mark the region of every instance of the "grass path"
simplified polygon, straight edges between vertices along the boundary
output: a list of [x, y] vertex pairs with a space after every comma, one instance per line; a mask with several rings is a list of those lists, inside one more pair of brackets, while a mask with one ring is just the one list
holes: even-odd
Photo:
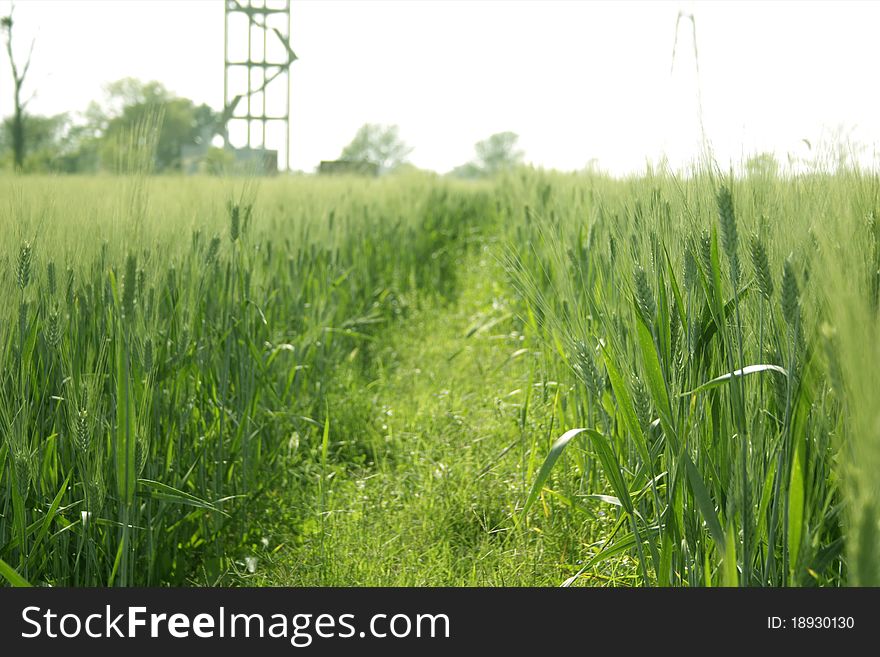
[[376, 352], [375, 379], [342, 381], [332, 404], [328, 464], [308, 500], [280, 496], [275, 518], [309, 509], [299, 522], [270, 522], [256, 573], [246, 577], [248, 585], [327, 586], [557, 585], [572, 572], [575, 554], [582, 553], [589, 526], [582, 514], [564, 513], [541, 518], [542, 528], [516, 528], [512, 518], [529, 485], [525, 476], [529, 449], [538, 442], [540, 458], [559, 427], [551, 425], [555, 387], [541, 383], [540, 362], [509, 307], [510, 293], [499, 264], [488, 249], [463, 265], [462, 293], [455, 303], [430, 305], [389, 331]]

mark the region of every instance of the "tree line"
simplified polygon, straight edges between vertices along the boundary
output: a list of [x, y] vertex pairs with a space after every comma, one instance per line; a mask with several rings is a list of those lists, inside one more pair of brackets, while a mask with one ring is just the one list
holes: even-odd
[[177, 97], [158, 82], [142, 82], [129, 77], [106, 85], [103, 99], [91, 103], [79, 117], [64, 113], [48, 116], [23, 113], [20, 119], [14, 115], [5, 119], [0, 127], [0, 166], [28, 172], [86, 173], [114, 169], [127, 146], [126, 137], [139, 124], [158, 113], [162, 118], [157, 139], [154, 165], [156, 171], [172, 171], [181, 169], [181, 152], [184, 145], [196, 146], [210, 140], [219, 128], [219, 114], [205, 104], [197, 104], [189, 99]]
[[[127, 139], [144, 122], [159, 118], [153, 167], [156, 172], [173, 172], [182, 170], [186, 151], [198, 154], [199, 170], [208, 173], [224, 173], [235, 163], [230, 150], [212, 146], [213, 138], [224, 133], [223, 115], [209, 106], [178, 96], [156, 81], [145, 82], [132, 78], [125, 78], [105, 85], [102, 99], [91, 102], [85, 112], [75, 114], [68, 112], [46, 116], [28, 111], [29, 98], [24, 93], [35, 42], [31, 41], [26, 58], [18, 57], [14, 46], [14, 7], [7, 16], [0, 17], [0, 27], [12, 77], [13, 114], [0, 122], [0, 168], [23, 172], [86, 173], [115, 170], [129, 147]], [[337, 159], [358, 163], [372, 163], [383, 173], [409, 166], [407, 159], [412, 150], [400, 137], [398, 126], [368, 123], [360, 128], [351, 142], [343, 150]], [[522, 163], [523, 154], [517, 147], [517, 134], [502, 131], [476, 143], [474, 158], [449, 173], [462, 178], [488, 177]]]

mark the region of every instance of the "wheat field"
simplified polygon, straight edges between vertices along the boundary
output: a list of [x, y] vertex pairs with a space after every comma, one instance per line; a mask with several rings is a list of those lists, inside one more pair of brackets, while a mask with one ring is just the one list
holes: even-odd
[[876, 406], [880, 283], [880, 180], [856, 169], [756, 177], [706, 170], [684, 177], [660, 172], [627, 179], [520, 169], [488, 182], [459, 182], [417, 173], [375, 179], [305, 177], [264, 179], [126, 176], [0, 178], [0, 299], [0, 572], [9, 584], [111, 586], [237, 583], [750, 586], [877, 585], [880, 414]]

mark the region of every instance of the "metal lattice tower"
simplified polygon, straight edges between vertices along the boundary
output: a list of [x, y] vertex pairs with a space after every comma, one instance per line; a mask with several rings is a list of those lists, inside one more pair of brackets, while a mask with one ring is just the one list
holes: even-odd
[[278, 143], [279, 131], [283, 131], [285, 169], [290, 170], [290, 66], [297, 58], [290, 45], [290, 0], [225, 0], [224, 95], [223, 125], [225, 145], [256, 150], [267, 150], [267, 137], [274, 143]]

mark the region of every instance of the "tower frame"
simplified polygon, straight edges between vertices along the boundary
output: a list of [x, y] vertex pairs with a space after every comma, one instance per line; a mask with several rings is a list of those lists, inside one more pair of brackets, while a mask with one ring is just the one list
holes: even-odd
[[[285, 137], [284, 156], [285, 169], [290, 170], [291, 133], [290, 123], [291, 87], [290, 66], [297, 58], [290, 46], [291, 21], [290, 0], [225, 0], [224, 19], [224, 90], [223, 135], [226, 146], [232, 146], [229, 132], [243, 127], [246, 133], [245, 146], [249, 149], [268, 150], [267, 131], [270, 125], [283, 123]], [[267, 101], [271, 96], [277, 98], [284, 92], [283, 112], [267, 113]], [[247, 43], [247, 54], [246, 58], [234, 57], [231, 46], [233, 38]], [[268, 46], [274, 41], [281, 44], [285, 57], [271, 57]], [[245, 71], [244, 83], [236, 71]]]

